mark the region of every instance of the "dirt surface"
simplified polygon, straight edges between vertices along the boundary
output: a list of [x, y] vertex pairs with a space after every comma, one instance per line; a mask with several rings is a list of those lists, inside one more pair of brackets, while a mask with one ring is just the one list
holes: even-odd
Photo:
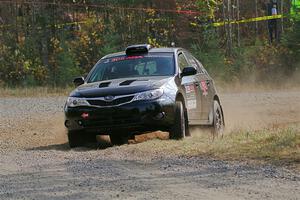
[[[300, 199], [300, 173], [292, 172], [284, 168], [266, 164], [257, 165], [247, 161], [239, 162], [230, 162], [203, 157], [190, 157], [168, 154], [158, 149], [147, 154], [138, 152], [148, 143], [154, 150], [156, 143], [161, 141], [150, 139], [157, 137], [165, 138], [165, 134], [155, 133], [137, 137], [138, 143], [116, 147], [111, 147], [107, 138], [103, 138], [98, 146], [84, 148], [68, 149], [63, 122], [63, 113], [64, 97], [50, 97], [48, 98], [0, 98], [0, 199]], [[300, 123], [300, 91], [276, 91], [272, 92], [222, 94], [221, 98], [225, 114], [226, 123], [228, 132], [235, 130], [257, 130], [270, 127], [282, 127]], [[199, 134], [195, 132], [193, 137], [186, 139], [191, 140]]]

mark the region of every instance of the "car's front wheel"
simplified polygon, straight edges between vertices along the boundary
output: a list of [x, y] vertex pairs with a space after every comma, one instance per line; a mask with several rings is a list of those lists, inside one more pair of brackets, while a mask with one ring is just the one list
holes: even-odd
[[121, 145], [128, 144], [128, 137], [117, 135], [110, 135], [110, 140], [112, 145], [120, 146]]
[[91, 133], [86, 133], [83, 131], [68, 131], [68, 139], [70, 148], [73, 148], [83, 146], [86, 142], [91, 143], [97, 142], [96, 141], [96, 135]]
[[190, 135], [188, 134], [187, 134], [189, 130], [188, 127], [187, 119], [187, 115], [185, 114], [185, 110], [182, 102], [180, 101], [176, 101], [175, 116], [174, 124], [169, 133], [170, 134], [169, 137], [171, 139], [178, 139], [176, 140], [183, 139], [186, 135]]
[[83, 142], [81, 134], [79, 131], [68, 131], [68, 140], [70, 148], [73, 148], [78, 147], [83, 145]]

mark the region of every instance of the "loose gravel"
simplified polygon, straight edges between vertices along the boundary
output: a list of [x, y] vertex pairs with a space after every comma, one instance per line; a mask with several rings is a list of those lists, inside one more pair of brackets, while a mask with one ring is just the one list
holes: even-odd
[[[300, 199], [300, 174], [281, 167], [265, 164], [257, 164], [247, 161], [241, 161], [231, 162], [196, 156], [191, 157], [167, 154], [159, 150], [140, 153], [139, 149], [149, 142], [112, 147], [105, 142], [100, 146], [92, 145], [88, 147], [69, 149], [66, 138], [63, 123], [63, 108], [66, 97], [33, 98], [0, 98], [0, 199], [157, 199]], [[224, 94], [222, 100], [226, 119], [230, 129], [240, 129], [247, 120], [247, 128], [258, 129], [275, 124], [280, 120], [284, 124], [294, 123], [300, 120], [299, 114], [295, 110], [295, 106], [300, 108], [300, 92], [274, 92], [266, 93]], [[155, 149], [155, 143], [160, 141], [151, 141], [151, 148]]]

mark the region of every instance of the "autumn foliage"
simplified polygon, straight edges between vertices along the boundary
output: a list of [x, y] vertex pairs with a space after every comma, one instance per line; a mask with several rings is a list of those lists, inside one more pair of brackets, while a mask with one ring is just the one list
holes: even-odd
[[[191, 51], [201, 60], [208, 70], [215, 78], [225, 82], [239, 82], [244, 81], [255, 82], [259, 81], [263, 82], [275, 78], [297, 74], [299, 70], [299, 43], [300, 39], [299, 22], [287, 18], [279, 22], [280, 32], [280, 40], [274, 44], [269, 43], [266, 21], [231, 26], [229, 33], [227, 25], [216, 28], [210, 25], [214, 22], [221, 22], [229, 19], [236, 20], [238, 12], [241, 19], [266, 15], [265, 5], [267, 1], [260, 0], [256, 2], [248, 0], [243, 1], [235, 0], [186, 0], [167, 0], [163, 1], [155, 0], [148, 1], [144, 0], [115, 0], [102, 2], [90, 0], [82, 1], [78, 0], [68, 1], [61, 0], [56, 3], [52, 1], [29, 2], [23, 1], [0, 2], [0, 86], [38, 86], [42, 85], [55, 86], [65, 86], [71, 84], [71, 80], [77, 76], [84, 76], [102, 56], [112, 52], [121, 51], [128, 45], [139, 43], [149, 43], [155, 46], [169, 46], [172, 42]], [[282, 12], [288, 11], [289, 7], [283, 7]]]

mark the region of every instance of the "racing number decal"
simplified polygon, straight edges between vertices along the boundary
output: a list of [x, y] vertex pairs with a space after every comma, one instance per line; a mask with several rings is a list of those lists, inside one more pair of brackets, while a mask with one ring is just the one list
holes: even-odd
[[197, 107], [197, 103], [196, 99], [195, 88], [194, 84], [190, 84], [192, 85], [187, 85], [185, 86], [187, 99], [187, 109], [189, 110], [198, 108]]
[[185, 86], [186, 90], [186, 93], [194, 93], [195, 92], [195, 88], [193, 84], [189, 85], [187, 85]]
[[201, 84], [201, 88], [203, 92], [203, 95], [206, 96], [208, 95], [208, 87], [206, 81], [201, 81], [200, 86]]

